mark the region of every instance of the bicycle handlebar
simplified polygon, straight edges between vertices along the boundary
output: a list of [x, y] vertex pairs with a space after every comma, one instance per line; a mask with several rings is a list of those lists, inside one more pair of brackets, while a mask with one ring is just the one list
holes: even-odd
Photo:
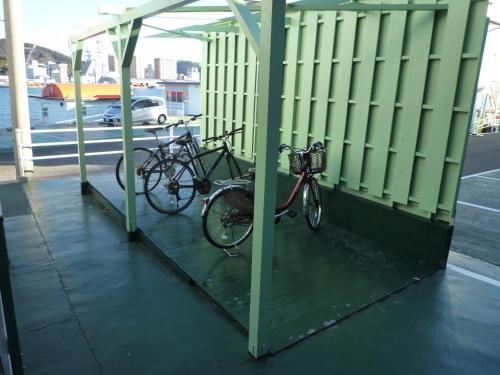
[[218, 140], [227, 139], [228, 137], [243, 131], [243, 128], [238, 128], [231, 131], [232, 132], [228, 132], [226, 131], [224, 135], [210, 137], [202, 140], [202, 142], [216, 141]]
[[289, 145], [285, 144], [282, 144], [279, 146], [278, 153], [281, 153], [287, 149], [288, 149], [293, 152], [303, 152], [308, 153], [314, 150], [319, 149], [323, 149], [324, 145], [320, 142], [315, 142], [317, 143], [314, 143], [308, 148], [295, 149]]
[[187, 124], [192, 121], [196, 120], [202, 116], [203, 116], [203, 114], [199, 114], [192, 117], [188, 120], [184, 121], [183, 119], [178, 120], [176, 123], [170, 124], [166, 126], [165, 125], [165, 130], [167, 130], [173, 127], [176, 127], [180, 125]]

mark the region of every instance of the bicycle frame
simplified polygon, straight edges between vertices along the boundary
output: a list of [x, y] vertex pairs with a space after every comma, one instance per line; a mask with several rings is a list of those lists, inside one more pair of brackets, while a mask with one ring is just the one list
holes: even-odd
[[300, 177], [296, 184], [295, 185], [287, 201], [276, 207], [276, 215], [280, 215], [286, 212], [291, 205], [292, 205], [296, 198], [301, 188], [307, 181], [310, 177], [310, 174], [306, 172], [302, 172]]
[[[233, 157], [228, 148], [226, 142], [223, 142], [223, 145], [214, 149], [200, 153], [196, 154], [191, 150], [191, 147], [187, 147], [187, 151], [190, 159], [190, 163], [196, 176], [200, 176], [198, 169], [196, 165], [195, 160], [199, 160], [199, 165], [204, 178], [209, 178], [213, 173], [224, 157], [228, 158]], [[202, 158], [207, 155], [214, 153], [220, 151], [222, 151], [215, 161], [212, 165], [208, 172], [207, 172]]]

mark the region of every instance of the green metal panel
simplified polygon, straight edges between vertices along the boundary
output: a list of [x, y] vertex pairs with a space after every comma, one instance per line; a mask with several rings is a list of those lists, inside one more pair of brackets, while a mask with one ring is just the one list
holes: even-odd
[[[235, 103], [236, 107], [234, 111], [235, 117], [235, 128], [242, 128], [244, 119], [244, 102], [245, 98], [244, 94], [245, 90], [245, 82], [244, 78], [246, 66], [245, 67], [246, 55], [246, 40], [242, 35], [238, 35], [236, 45], [237, 45], [236, 70], [236, 101]], [[238, 156], [243, 157], [242, 151], [244, 147], [243, 142], [243, 137], [237, 136], [234, 143], [235, 150], [234, 151]]]
[[[207, 114], [207, 107], [208, 95], [209, 95], [208, 91], [207, 80], [203, 79], [201, 82], [201, 94], [200, 98], [202, 103], [200, 104], [204, 114]], [[202, 43], [202, 57], [203, 61], [207, 61], [208, 57], [209, 49], [209, 43]], [[206, 116], [203, 116], [201, 122], [201, 132], [205, 134], [207, 133], [207, 123]], [[207, 64], [202, 64], [201, 69], [201, 77], [208, 77], [208, 68]]]
[[313, 94], [315, 102], [315, 112], [313, 120], [311, 120], [312, 134], [312, 139], [324, 139], [326, 135], [330, 103], [329, 96], [332, 83], [332, 68], [333, 50], [334, 44], [328, 41], [335, 40], [335, 32], [337, 12], [324, 13], [323, 23], [319, 25], [318, 38], [317, 45], [323, 46], [318, 51], [319, 66], [317, 64], [317, 81], [324, 84], [316, 84]]
[[234, 111], [234, 103], [235, 83], [234, 79], [235, 69], [235, 63], [236, 47], [235, 49], [236, 35], [232, 33], [228, 35], [227, 46], [227, 75], [226, 96], [225, 111], [224, 116], [225, 130], [230, 131], [234, 128], [233, 120], [234, 116], [233, 109]]
[[[455, 1], [433, 0], [394, 0], [381, 3], [384, 10], [348, 11], [288, 11], [282, 104], [281, 141], [299, 148], [317, 140], [327, 145], [328, 166], [322, 177], [322, 184], [389, 206], [424, 217], [453, 223], [453, 202], [456, 195], [463, 155], [467, 124], [481, 53], [481, 41], [488, 0], [461, 0]], [[236, 126], [243, 115], [244, 137], [234, 142], [235, 154], [251, 161], [257, 151], [253, 135], [255, 103], [255, 55], [241, 32], [234, 37], [238, 40], [234, 78], [236, 85], [233, 111]], [[220, 76], [212, 90], [223, 93], [230, 81]], [[212, 34], [209, 49], [220, 48], [222, 42]], [[288, 164], [287, 157], [280, 157], [280, 170], [287, 172]], [[205, 60], [209, 71], [208, 83], [213, 82], [211, 61]], [[365, 0], [368, 5], [375, 7], [377, 0]], [[239, 66], [244, 53], [245, 69]], [[210, 126], [207, 134], [218, 129]], [[210, 117], [214, 112], [209, 107], [207, 112]]]
[[338, 184], [340, 180], [340, 174], [341, 170], [347, 121], [349, 100], [351, 75], [353, 64], [357, 17], [356, 13], [347, 13], [341, 16], [341, 21], [337, 26], [336, 45], [334, 46], [333, 73], [333, 97], [331, 98], [334, 103], [332, 121], [330, 125], [331, 134], [329, 134], [331, 143], [325, 142], [328, 148], [328, 181], [329, 185]]
[[393, 150], [397, 152], [394, 175], [395, 182], [389, 186], [393, 197], [393, 201], [407, 205], [409, 197], [417, 142], [426, 80], [424, 79], [416, 80], [411, 77], [425, 77], [428, 69], [430, 48], [434, 22], [434, 12], [417, 12], [409, 15], [407, 22], [408, 37], [405, 48], [403, 64], [399, 86], [400, 91], [395, 115], [396, 119], [393, 131], [395, 138]]
[[217, 86], [219, 89], [216, 94], [216, 134], [223, 134], [224, 130], [224, 121], [225, 101], [226, 89], [225, 84], [227, 80], [226, 71], [226, 45], [227, 35], [223, 33], [219, 33], [219, 41], [217, 51]]
[[300, 62], [298, 76], [298, 85], [301, 89], [298, 99], [299, 100], [297, 118], [295, 123], [293, 123], [293, 132], [297, 134], [295, 145], [304, 145], [308, 143], [309, 139], [310, 118], [313, 89], [315, 62], [317, 33], [318, 23], [318, 12], [309, 12], [304, 15], [303, 21], [302, 34], [300, 46], [301, 52]]
[[[430, 52], [441, 56], [439, 67], [436, 71], [437, 76], [427, 77], [435, 83], [434, 91], [428, 93], [428, 101], [432, 103], [432, 110], [430, 121], [429, 137], [430, 141], [428, 150], [423, 150], [426, 160], [425, 167], [422, 172], [422, 179], [435, 189], [425, 188], [419, 195], [421, 209], [434, 213], [438, 203], [441, 183], [443, 179], [444, 167], [447, 149], [447, 145], [436, 140], [448, 140], [454, 109], [455, 96], [449, 93], [455, 93], [458, 82], [464, 38], [467, 26], [467, 22], [470, 0], [454, 0], [449, 8], [448, 15], [443, 37], [446, 43], [439, 43], [435, 40], [434, 51]], [[458, 171], [458, 164], [454, 167]]]
[[[209, 89], [207, 94], [207, 99], [208, 107], [204, 111], [206, 115], [205, 118], [206, 128], [205, 137], [211, 137], [215, 135], [215, 125], [216, 107], [215, 102], [216, 98], [217, 76], [216, 66], [217, 50], [217, 43], [209, 43], [208, 54], [208, 59], [209, 63], [207, 68], [209, 75], [202, 80], [208, 80], [208, 85], [206, 82], [205, 84]], [[216, 38], [216, 33], [210, 33], [211, 38]]]
[[[296, 103], [296, 91], [297, 85], [295, 81], [298, 67], [297, 63], [299, 58], [300, 51], [297, 47], [300, 43], [300, 39], [301, 35], [300, 31], [302, 19], [302, 13], [296, 13], [291, 15], [290, 19], [290, 23], [286, 31], [284, 77], [283, 99], [282, 108], [283, 108], [281, 130], [281, 142], [288, 144], [292, 144], [292, 134], [293, 130], [292, 125], [295, 121]], [[289, 161], [287, 155], [281, 154], [279, 163], [281, 171], [287, 171], [289, 167]]]
[[349, 163], [349, 168], [346, 168], [344, 178], [349, 188], [355, 190], [359, 190], [360, 186], [366, 146], [366, 137], [371, 107], [372, 87], [375, 81], [374, 76], [375, 63], [376, 59], [380, 20], [380, 12], [368, 12], [366, 16], [358, 20], [354, 60], [355, 64], [351, 78], [350, 108], [346, 134], [344, 157]]
[[244, 155], [247, 160], [252, 160], [254, 157], [254, 129], [256, 125], [255, 113], [256, 109], [256, 96], [257, 74], [257, 57], [255, 53], [248, 43], [246, 43], [246, 55], [247, 59], [245, 68], [247, 72], [245, 79], [245, 120], [243, 125], [244, 131]]
[[[367, 139], [367, 143], [373, 145], [373, 157], [367, 163], [365, 180], [370, 189], [370, 193], [380, 198], [383, 197], [385, 177], [387, 173], [391, 133], [394, 116], [399, 74], [400, 69], [404, 35], [401, 31], [405, 26], [407, 15], [405, 12], [397, 12], [383, 17], [381, 25], [379, 53], [385, 57], [377, 62], [380, 69], [380, 83], [373, 91], [373, 99], [375, 106], [373, 116], [381, 116], [373, 119], [377, 126], [369, 129]], [[370, 166], [377, 165], [385, 173], [381, 173], [375, 168]]]

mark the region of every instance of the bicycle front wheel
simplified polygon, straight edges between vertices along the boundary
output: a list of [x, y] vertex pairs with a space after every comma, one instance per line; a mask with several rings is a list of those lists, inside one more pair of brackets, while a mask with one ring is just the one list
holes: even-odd
[[146, 198], [149, 204], [157, 211], [166, 214], [176, 214], [187, 208], [193, 200], [196, 192], [194, 181], [194, 173], [188, 164], [176, 159], [165, 159], [152, 167], [149, 171], [145, 180]]
[[320, 226], [322, 209], [321, 204], [321, 192], [319, 184], [317, 180], [313, 177], [309, 179], [304, 187], [303, 198], [303, 212], [307, 223], [310, 229], [314, 231], [318, 231]]
[[[152, 151], [146, 148], [134, 148], [134, 162], [135, 184], [135, 188], [136, 194], [144, 194], [144, 184], [145, 178], [148, 173], [150, 168], [154, 165], [160, 161], [159, 157]], [[123, 154], [118, 161], [116, 166], [115, 173], [116, 179], [119, 186], [125, 191], [125, 186], [124, 182], [125, 180], [124, 159]], [[156, 186], [151, 185], [152, 189]]]
[[204, 234], [208, 241], [216, 247], [226, 249], [234, 248], [240, 244], [248, 238], [252, 231], [253, 225], [253, 194], [248, 190], [234, 186], [230, 186], [221, 189], [214, 193], [209, 199], [203, 210], [202, 217], [202, 226]]

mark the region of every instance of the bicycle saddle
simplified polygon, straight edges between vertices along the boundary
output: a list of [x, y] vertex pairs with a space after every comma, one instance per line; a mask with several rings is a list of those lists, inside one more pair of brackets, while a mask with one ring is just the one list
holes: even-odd
[[153, 134], [157, 134], [155, 133], [161, 130], [163, 130], [163, 127], [156, 127], [158, 128], [149, 129], [145, 129], [145, 131], [150, 133]]
[[175, 139], [175, 143], [178, 145], [184, 146], [192, 142], [193, 138], [190, 136], [182, 136]]

